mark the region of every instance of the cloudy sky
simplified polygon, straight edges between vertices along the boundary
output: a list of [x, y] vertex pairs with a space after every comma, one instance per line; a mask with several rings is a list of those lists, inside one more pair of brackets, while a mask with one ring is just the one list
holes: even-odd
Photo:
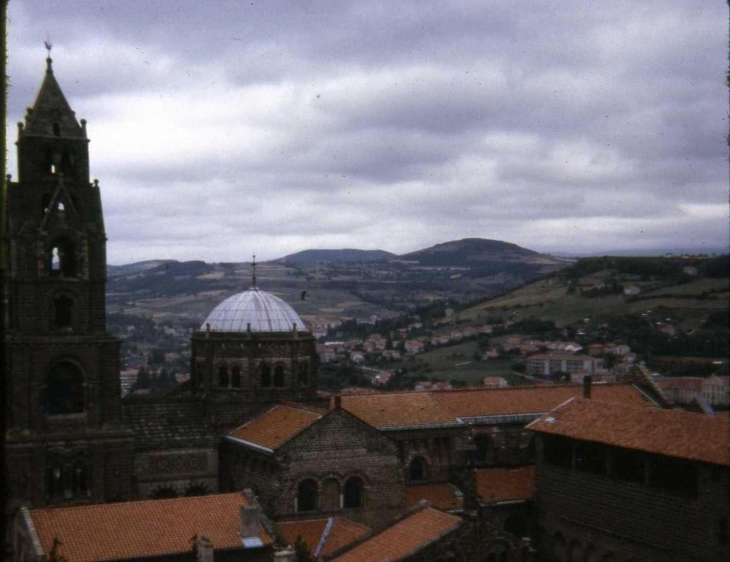
[[[500, 238], [538, 251], [588, 253], [674, 248], [725, 248], [728, 242], [727, 86], [727, 7], [720, 1], [679, 0], [588, 2], [425, 1], [308, 1], [10, 0], [8, 144], [13, 150], [17, 123], [35, 97], [45, 69], [43, 42], [50, 33], [55, 74], [77, 115], [88, 120], [93, 177], [100, 179], [112, 264], [157, 258], [245, 261], [254, 250], [262, 260], [305, 249], [356, 247], [401, 253], [464, 237]], [[9, 155], [11, 173], [16, 169], [14, 149]]]

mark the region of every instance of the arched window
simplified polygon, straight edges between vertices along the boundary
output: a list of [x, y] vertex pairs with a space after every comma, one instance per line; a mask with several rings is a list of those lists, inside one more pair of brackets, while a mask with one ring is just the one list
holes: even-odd
[[364, 488], [362, 479], [358, 477], [351, 477], [346, 481], [344, 489], [344, 508], [359, 508], [363, 506], [363, 502]]
[[298, 486], [297, 493], [297, 512], [313, 511], [317, 509], [318, 505], [318, 487], [316, 481], [312, 479], [303, 480]]
[[308, 386], [309, 382], [309, 369], [307, 364], [304, 363], [299, 365], [298, 369], [299, 373], [299, 386]]
[[270, 388], [272, 384], [271, 375], [271, 369], [269, 365], [263, 362], [260, 366], [261, 382], [261, 386], [265, 388]]
[[56, 240], [50, 249], [48, 268], [50, 275], [72, 277], [77, 274], [77, 270], [75, 258], [75, 249], [72, 241], [64, 238]]
[[418, 456], [411, 460], [409, 467], [409, 480], [414, 481], [418, 481], [426, 479], [427, 466], [424, 457]]
[[222, 364], [219, 368], [219, 387], [225, 388], [229, 386], [229, 380], [228, 367]]
[[65, 362], [57, 365], [53, 368], [48, 377], [46, 406], [48, 415], [58, 415], [80, 413], [84, 412], [84, 399], [83, 376], [79, 368], [73, 364]]
[[73, 301], [70, 297], [63, 295], [54, 298], [54, 324], [57, 329], [68, 328], [72, 326], [72, 315]]
[[241, 371], [239, 365], [232, 366], [231, 375], [231, 386], [234, 388], [241, 388]]
[[340, 485], [338, 480], [334, 478], [328, 478], [323, 482], [322, 489], [322, 507], [323, 511], [332, 511], [339, 510], [341, 506], [340, 503]]
[[475, 455], [475, 460], [476, 464], [486, 464], [493, 461], [493, 449], [490, 437], [486, 435], [479, 435], [475, 437], [474, 442], [476, 448]]
[[284, 387], [285, 371], [284, 366], [281, 364], [276, 364], [274, 372], [274, 387]]
[[60, 125], [58, 122], [54, 122], [52, 123], [52, 127], [53, 135], [56, 136], [60, 136]]

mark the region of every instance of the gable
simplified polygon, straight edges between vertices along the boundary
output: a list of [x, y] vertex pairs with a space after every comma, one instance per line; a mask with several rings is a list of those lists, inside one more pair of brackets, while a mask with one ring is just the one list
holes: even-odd
[[375, 453], [389, 455], [398, 455], [396, 443], [375, 428], [369, 425], [343, 409], [333, 409], [281, 447], [278, 452], [285, 454], [290, 454], [296, 452], [327, 452], [338, 451], [338, 456], [346, 451]]

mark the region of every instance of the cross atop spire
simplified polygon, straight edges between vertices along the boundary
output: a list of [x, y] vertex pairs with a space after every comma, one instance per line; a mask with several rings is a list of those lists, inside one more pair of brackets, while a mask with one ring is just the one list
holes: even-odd
[[256, 288], [256, 266], [255, 253], [253, 254], [252, 269], [252, 288]]
[[47, 34], [47, 39], [48, 40], [44, 41], [44, 45], [47, 51], [47, 56], [46, 60], [47, 64], [47, 72], [52, 72], [52, 60], [51, 56], [52, 44], [50, 40], [50, 34]]

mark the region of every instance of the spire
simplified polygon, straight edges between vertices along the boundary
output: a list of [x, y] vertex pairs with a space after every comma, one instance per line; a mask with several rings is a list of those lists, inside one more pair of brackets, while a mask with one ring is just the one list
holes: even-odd
[[47, 51], [46, 66], [46, 72], [38, 94], [32, 108], [27, 111], [23, 136], [50, 136], [70, 138], [85, 139], [86, 137], [83, 129], [76, 119], [75, 114], [71, 108], [54, 76], [52, 65], [51, 52], [52, 44], [46, 40], [44, 44]]
[[252, 288], [256, 288], [256, 268], [255, 253], [253, 254], [252, 269]]
[[47, 56], [46, 60], [47, 66], [46, 72], [48, 73], [52, 73], [52, 60], [51, 56], [52, 44], [50, 41], [50, 37], [48, 34], [48, 37], [46, 41], [44, 41], [44, 45], [48, 53]]

